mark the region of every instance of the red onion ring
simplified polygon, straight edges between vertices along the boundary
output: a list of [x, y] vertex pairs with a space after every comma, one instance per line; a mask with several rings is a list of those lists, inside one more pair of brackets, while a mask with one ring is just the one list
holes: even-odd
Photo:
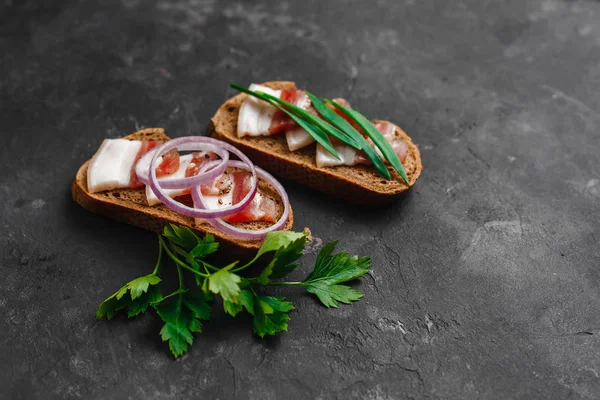
[[[195, 218], [209, 219], [213, 219], [234, 214], [244, 209], [253, 199], [257, 191], [258, 181], [254, 164], [240, 151], [231, 145], [212, 138], [196, 136], [189, 136], [173, 139], [160, 146], [153, 155], [150, 165], [149, 172], [149, 185], [152, 190], [158, 199], [170, 209], [181, 214]], [[189, 207], [174, 200], [166, 194], [156, 176], [156, 164], [159, 157], [172, 149], [188, 144], [197, 144], [207, 144], [205, 143], [213, 144], [231, 152], [240, 158], [242, 162], [235, 162], [245, 166], [243, 168], [251, 172], [253, 178], [251, 188], [247, 195], [236, 205], [217, 210], [213, 210], [201, 209]], [[203, 167], [201, 173], [206, 171]], [[199, 190], [199, 186], [196, 186], [196, 190]]]
[[[226, 150], [213, 144], [207, 143], [202, 144], [202, 149], [199, 149], [198, 143], [185, 143], [171, 147], [169, 145], [165, 153], [175, 147], [180, 151], [208, 151], [213, 152], [221, 157], [221, 161], [217, 167], [204, 173], [200, 173], [194, 176], [176, 179], [166, 177], [166, 178], [157, 179], [162, 189], [184, 189], [200, 185], [218, 177], [225, 171], [227, 163], [229, 159], [229, 152]], [[148, 173], [152, 158], [159, 149], [153, 149], [145, 154], [138, 160], [135, 171], [140, 181], [145, 184], [149, 185]]]
[[[264, 179], [275, 188], [282, 200], [284, 205], [284, 210], [280, 219], [271, 226], [267, 228], [259, 230], [253, 230], [238, 228], [218, 218], [213, 219], [209, 218], [205, 218], [208, 223], [219, 230], [224, 233], [241, 239], [252, 240], [258, 240], [262, 239], [270, 232], [283, 229], [288, 221], [289, 215], [289, 200], [286, 192], [282, 185], [271, 175], [259, 167], [254, 167], [258, 176]], [[192, 189], [192, 197], [195, 206], [202, 209], [206, 209], [207, 207], [199, 186]], [[247, 165], [242, 162], [230, 160], [228, 166], [249, 170]], [[212, 166], [208, 163], [202, 167], [200, 171], [207, 170]]]

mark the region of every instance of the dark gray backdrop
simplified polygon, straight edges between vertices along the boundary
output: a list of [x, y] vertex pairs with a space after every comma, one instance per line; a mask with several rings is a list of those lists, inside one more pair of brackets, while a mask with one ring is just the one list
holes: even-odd
[[[600, 392], [599, 214], [600, 210], [600, 2], [588, 0], [465, 0], [217, 2], [213, 0], [5, 1], [0, 2], [0, 184], [2, 219], [0, 264], [0, 397], [9, 398], [324, 398], [599, 398]], [[134, 320], [95, 321], [95, 307], [125, 281], [152, 270], [157, 244], [153, 234], [90, 214], [70, 201], [69, 186], [78, 168], [106, 137], [118, 137], [142, 127], [164, 126], [172, 137], [204, 133], [212, 113], [232, 93], [227, 84], [288, 79], [322, 96], [343, 96], [368, 116], [398, 122], [421, 148], [425, 170], [409, 196], [393, 207], [368, 212], [351, 207], [286, 181], [299, 229], [309, 225], [319, 242], [340, 237], [343, 250], [373, 256], [373, 274], [358, 285], [367, 295], [357, 304], [330, 311], [296, 290], [285, 291], [296, 306], [288, 332], [268, 341], [254, 338], [247, 320], [234, 320], [218, 313], [188, 354], [175, 362], [158, 336], [160, 321], [151, 315]]]

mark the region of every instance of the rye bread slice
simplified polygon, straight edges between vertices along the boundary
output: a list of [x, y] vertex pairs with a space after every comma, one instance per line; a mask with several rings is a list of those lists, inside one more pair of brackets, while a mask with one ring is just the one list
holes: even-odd
[[[87, 188], [87, 171], [90, 159], [80, 167], [72, 184], [71, 190], [74, 201], [90, 211], [125, 223], [156, 232], [162, 232], [164, 226], [170, 223], [186, 226], [201, 234], [208, 233], [213, 234], [220, 244], [220, 248], [230, 255], [245, 258], [253, 255], [262, 244], [262, 241], [240, 240], [224, 234], [206, 223], [196, 225], [194, 219], [175, 212], [161, 204], [152, 207], [147, 205], [145, 193], [145, 188], [131, 189], [116, 189], [90, 194]], [[166, 141], [170, 140], [162, 128], [148, 128], [128, 135], [123, 139], [136, 140], [159, 140]], [[259, 190], [261, 194], [274, 200], [279, 218], [283, 211], [282, 201], [275, 189], [262, 178], [259, 182]], [[265, 222], [234, 223], [234, 226], [252, 229], [261, 229], [271, 225]], [[293, 225], [293, 214], [290, 205], [290, 214], [284, 230], [291, 230]], [[185, 201], [185, 197], [180, 198]]]
[[[409, 188], [392, 166], [387, 166], [393, 178], [388, 181], [380, 175], [374, 167], [361, 165], [355, 166], [317, 167], [315, 157], [315, 144], [306, 147], [293, 152], [289, 151], [284, 135], [280, 135], [253, 137], [247, 136], [241, 138], [237, 137], [237, 123], [240, 106], [247, 97], [243, 92], [226, 101], [218, 110], [212, 119], [209, 128], [209, 135], [232, 144], [245, 153], [255, 164], [276, 175], [288, 179], [293, 180], [351, 203], [372, 206], [388, 203], [396, 199]], [[399, 127], [394, 124], [396, 137], [404, 141], [408, 147], [408, 154], [403, 165], [412, 186], [415, 182], [423, 169], [419, 150], [410, 137]], [[275, 81], [260, 84], [274, 89], [283, 90], [296, 88], [295, 82], [287, 81]]]

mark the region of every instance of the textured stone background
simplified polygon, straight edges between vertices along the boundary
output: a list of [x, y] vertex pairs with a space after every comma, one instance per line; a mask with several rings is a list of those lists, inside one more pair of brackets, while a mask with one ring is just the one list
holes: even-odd
[[[404, 398], [598, 398], [600, 394], [600, 307], [599, 288], [600, 192], [600, 2], [588, 0], [465, 0], [217, 2], [210, 0], [104, 1], [0, 0], [0, 180], [2, 233], [0, 240], [0, 398], [253, 398], [391, 399]], [[286, 78], [323, 96], [344, 96], [368, 116], [397, 121], [421, 147], [425, 171], [409, 196], [392, 207], [367, 212], [333, 202], [326, 197], [286, 181], [299, 227], [310, 226], [319, 243], [339, 237], [344, 250], [373, 256], [373, 274], [358, 285], [367, 295], [357, 304], [330, 311], [299, 291], [285, 291], [296, 306], [288, 332], [269, 340], [255, 339], [247, 322], [217, 314], [188, 354], [175, 362], [158, 336], [160, 324], [153, 314], [135, 320], [95, 321], [97, 304], [125, 281], [151, 270], [156, 255], [154, 235], [86, 212], [70, 201], [69, 186], [76, 171], [105, 137], [118, 137], [142, 127], [163, 126], [173, 136], [203, 133], [216, 107], [232, 94], [227, 82], [248, 83]]]

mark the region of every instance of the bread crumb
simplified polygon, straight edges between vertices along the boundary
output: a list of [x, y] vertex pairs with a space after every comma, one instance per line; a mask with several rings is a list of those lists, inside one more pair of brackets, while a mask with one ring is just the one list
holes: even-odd
[[312, 242], [313, 238], [312, 234], [309, 228], [307, 227], [305, 227], [303, 231], [307, 236], [307, 240], [308, 242]]

